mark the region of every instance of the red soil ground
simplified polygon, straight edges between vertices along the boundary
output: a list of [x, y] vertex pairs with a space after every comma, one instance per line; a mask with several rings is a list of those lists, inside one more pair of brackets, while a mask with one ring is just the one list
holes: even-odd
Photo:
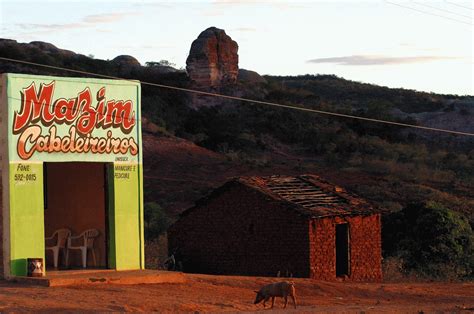
[[[103, 284], [67, 287], [36, 287], [4, 282], [0, 282], [0, 312], [7, 312], [88, 312], [121, 311], [144, 312], [156, 311], [165, 313], [186, 312], [255, 312], [264, 313], [270, 311], [268, 307], [264, 310], [262, 305], [253, 305], [254, 291], [264, 284], [280, 280], [276, 278], [214, 276], [188, 274], [186, 283], [175, 284], [122, 285]], [[299, 307], [295, 310], [290, 306], [283, 311], [283, 300], [278, 298], [275, 303], [274, 311], [282, 313], [358, 313], [362, 312], [375, 313], [411, 313], [452, 312], [469, 313], [474, 312], [474, 283], [346, 283], [340, 282], [332, 283], [302, 279], [294, 279]]]

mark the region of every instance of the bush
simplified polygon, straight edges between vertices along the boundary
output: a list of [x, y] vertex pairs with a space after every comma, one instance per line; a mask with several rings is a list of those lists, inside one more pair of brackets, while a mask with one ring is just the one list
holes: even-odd
[[423, 276], [432, 278], [451, 279], [472, 278], [474, 263], [474, 234], [469, 223], [465, 217], [437, 203], [432, 202], [425, 204], [413, 204], [396, 213], [391, 214], [385, 217], [384, 222], [383, 234], [384, 252], [386, 256], [397, 256], [403, 259], [407, 271], [414, 270]]
[[144, 214], [144, 220], [145, 220], [144, 224], [145, 240], [152, 240], [158, 238], [158, 236], [165, 232], [170, 225], [171, 224], [171, 220], [166, 213], [161, 207], [161, 206], [154, 202], [145, 203]]

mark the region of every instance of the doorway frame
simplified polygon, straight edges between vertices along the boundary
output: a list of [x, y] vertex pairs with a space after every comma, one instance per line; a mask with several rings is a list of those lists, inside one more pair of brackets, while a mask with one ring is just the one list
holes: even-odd
[[[350, 229], [350, 225], [347, 221], [342, 223], [337, 223], [334, 228], [335, 232], [335, 242], [334, 240], [335, 248], [335, 272], [336, 278], [346, 277], [344, 276], [350, 277], [351, 273], [351, 250]], [[345, 263], [345, 272], [339, 271], [338, 262], [338, 250], [340, 253], [341, 249], [338, 249], [338, 228], [343, 228], [341, 227], [345, 227], [345, 241], [347, 248]]]
[[[114, 204], [110, 196], [113, 191], [114, 180], [110, 180], [110, 172], [113, 167], [114, 162], [88, 161], [55, 161], [53, 162], [43, 162], [43, 222], [44, 226], [43, 231], [43, 238], [46, 238], [46, 214], [48, 203], [48, 186], [47, 182], [48, 178], [48, 173], [47, 168], [48, 164], [63, 164], [70, 163], [68, 164], [79, 163], [102, 164], [103, 168], [103, 178], [104, 208], [103, 206], [104, 214], [104, 232], [105, 244], [104, 251], [100, 254], [104, 254], [105, 262], [105, 268], [102, 268], [95, 266], [95, 268], [84, 268], [76, 269], [70, 268], [60, 269], [56, 269], [53, 271], [62, 271], [67, 270], [84, 271], [96, 269], [114, 269], [111, 265], [109, 258], [110, 254], [111, 244], [110, 240], [112, 236], [110, 232], [110, 219], [113, 219], [113, 208]], [[44, 258], [44, 266], [46, 269], [46, 251], [45, 249]]]

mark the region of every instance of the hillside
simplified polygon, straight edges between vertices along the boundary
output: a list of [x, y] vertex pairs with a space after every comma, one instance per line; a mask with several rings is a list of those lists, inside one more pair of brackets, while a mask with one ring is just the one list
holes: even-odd
[[[414, 202], [436, 202], [467, 217], [472, 227], [474, 223], [474, 138], [455, 136], [371, 123], [248, 104], [208, 97], [198, 97], [178, 91], [142, 85], [142, 107], [144, 119], [144, 165], [145, 203], [157, 203], [172, 220], [195, 201], [231, 177], [245, 175], [293, 174], [316, 173], [370, 200], [388, 213], [396, 212]], [[218, 91], [226, 94], [317, 109], [469, 132], [474, 132], [474, 101], [473, 96], [441, 95], [402, 89], [394, 89], [356, 82], [330, 75], [312, 75], [287, 77], [265, 76], [263, 80], [239, 74], [239, 80], [233, 85], [224, 86]], [[111, 60], [100, 60], [57, 48], [49, 43], [35, 42], [25, 44], [10, 40], [0, 39], [0, 56], [119, 77], [182, 87], [192, 87], [192, 83], [184, 71], [174, 69], [165, 62], [151, 62], [143, 67], [131, 56], [121, 56]], [[0, 61], [0, 74], [9, 72], [67, 76], [78, 76], [74, 73]]]
[[[305, 168], [317, 161], [320, 167], [347, 168], [351, 171], [364, 170], [364, 165], [381, 178], [393, 172], [389, 167], [384, 170], [364, 164], [362, 157], [368, 155], [381, 167], [386, 164], [395, 171], [413, 167], [424, 172], [417, 176], [407, 174], [407, 179], [434, 188], [446, 188], [457, 196], [467, 196], [465, 190], [472, 185], [472, 163], [474, 144], [473, 138], [407, 130], [402, 128], [341, 119], [237, 103], [233, 101], [198, 97], [212, 103], [213, 107], [205, 107], [198, 110], [191, 109], [196, 97], [181, 92], [143, 85], [143, 112], [152, 127], [144, 130], [151, 135], [145, 137], [145, 154], [150, 151], [150, 158], [159, 157], [159, 153], [150, 148], [160, 149], [159, 142], [168, 141], [174, 136], [181, 137], [176, 143], [186, 143], [186, 139], [202, 147], [210, 149], [215, 152], [205, 158], [211, 165], [215, 162], [210, 156], [229, 162], [248, 164], [252, 168], [271, 168], [279, 163], [274, 156], [284, 156], [278, 153], [283, 149], [300, 161], [296, 167]], [[222, 91], [258, 99], [313, 108], [412, 123], [433, 122], [428, 125], [472, 132], [474, 127], [473, 98], [468, 96], [442, 95], [383, 87], [351, 81], [329, 75], [308, 75], [293, 77], [278, 77], [266, 76], [265, 81], [256, 84], [241, 78], [237, 84]], [[142, 66], [131, 56], [120, 56], [112, 60], [100, 60], [57, 48], [52, 44], [40, 42], [18, 43], [13, 40], [0, 39], [0, 56], [95, 73], [189, 88], [191, 82], [184, 72], [156, 62], [149, 66]], [[30, 73], [36, 74], [78, 76], [79, 74], [8, 62], [0, 61], [0, 72]], [[429, 174], [431, 167], [444, 174], [433, 177]], [[154, 145], [148, 144], [153, 141], [159, 141]], [[151, 195], [149, 199], [160, 199]], [[176, 144], [172, 150], [183, 144]], [[186, 157], [183, 162], [191, 162]]]

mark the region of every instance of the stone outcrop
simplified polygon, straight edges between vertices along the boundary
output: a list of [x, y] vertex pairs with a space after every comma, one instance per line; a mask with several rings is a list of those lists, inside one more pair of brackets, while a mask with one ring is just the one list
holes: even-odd
[[186, 69], [191, 80], [195, 86], [206, 88], [218, 88], [225, 85], [230, 85], [236, 83], [238, 74], [238, 44], [227, 35], [224, 30], [214, 27], [210, 27], [201, 33], [196, 40], [192, 43], [189, 55], [186, 61], [187, 66]]
[[238, 76], [238, 81], [245, 82], [253, 84], [257, 83], [266, 83], [266, 79], [256, 72], [251, 70], [239, 69]]
[[112, 61], [121, 65], [130, 66], [140, 66], [140, 62], [135, 58], [133, 56], [127, 55], [120, 55], [116, 57], [112, 60]]
[[118, 74], [121, 76], [128, 76], [132, 75], [133, 72], [137, 73], [141, 68], [140, 62], [135, 58], [133, 56], [127, 55], [119, 55], [112, 60], [114, 63], [118, 65]]
[[58, 48], [54, 45], [46, 42], [38, 41], [33, 41], [29, 43], [19, 43], [15, 40], [9, 39], [4, 39], [0, 38], [0, 49], [10, 51], [17, 51], [21, 53], [26, 54], [30, 53], [33, 55], [37, 55], [38, 51], [40, 51], [45, 54], [49, 55], [53, 57], [59, 56], [63, 58], [68, 58], [77, 54], [72, 51]]

